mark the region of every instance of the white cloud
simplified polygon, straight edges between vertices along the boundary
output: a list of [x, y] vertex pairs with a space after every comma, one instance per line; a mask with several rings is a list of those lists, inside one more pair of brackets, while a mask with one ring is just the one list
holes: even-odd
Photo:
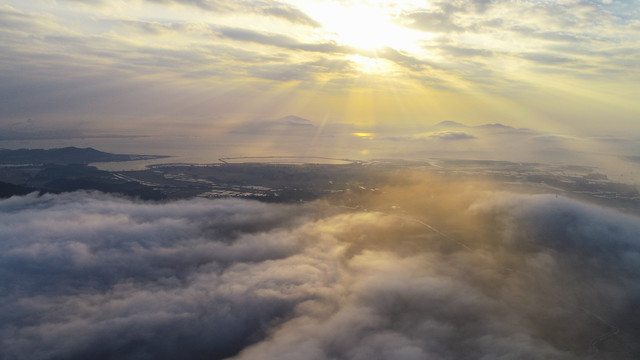
[[[632, 304], [638, 301], [640, 270], [639, 224], [636, 217], [562, 198], [487, 192], [479, 185], [423, 180], [409, 187], [387, 188], [379, 195], [366, 195], [361, 200], [371, 211], [350, 211], [320, 202], [297, 205], [280, 205], [234, 200], [194, 200], [162, 204], [140, 203], [91, 193], [18, 197], [0, 201], [0, 232], [2, 236], [0, 259], [0, 344], [7, 357], [36, 359], [63, 358], [236, 358], [240, 359], [369, 358], [407, 359], [485, 357], [583, 359], [624, 352], [637, 355], [640, 351], [635, 340], [640, 333]], [[374, 209], [389, 209], [390, 202], [403, 211], [379, 212]]]

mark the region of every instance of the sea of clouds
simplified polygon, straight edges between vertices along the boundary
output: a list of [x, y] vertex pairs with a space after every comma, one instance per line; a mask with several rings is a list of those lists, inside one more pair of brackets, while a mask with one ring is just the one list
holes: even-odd
[[491, 191], [476, 185], [426, 181], [362, 196], [357, 207], [340, 206], [323, 200], [301, 204], [271, 204], [233, 199], [146, 203], [95, 193], [80, 192], [56, 195], [14, 197], [0, 202], [0, 359], [559, 359], [636, 359], [640, 354], [640, 218], [613, 210], [561, 197]]

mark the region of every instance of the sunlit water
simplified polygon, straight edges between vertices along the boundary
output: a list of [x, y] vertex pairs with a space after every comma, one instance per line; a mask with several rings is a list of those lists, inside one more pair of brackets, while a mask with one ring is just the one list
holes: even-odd
[[518, 148], [518, 143], [506, 149], [503, 144], [483, 144], [476, 150], [450, 144], [444, 144], [440, 146], [429, 146], [425, 143], [387, 140], [383, 138], [374, 139], [351, 136], [330, 136], [314, 138], [295, 136], [264, 136], [237, 134], [227, 134], [213, 138], [194, 136], [87, 138], [37, 140], [24, 140], [0, 141], [0, 147], [9, 149], [30, 148], [91, 147], [101, 151], [119, 154], [154, 155], [170, 156], [165, 158], [123, 162], [97, 163], [92, 164], [100, 169], [111, 171], [141, 170], [153, 164], [187, 163], [207, 164], [220, 163], [222, 158], [229, 162], [326, 163], [344, 163], [344, 161], [367, 161], [377, 159], [430, 160], [446, 158], [450, 159], [493, 160], [519, 162], [534, 162], [559, 165], [578, 165], [595, 167], [594, 171], [606, 174], [610, 180], [634, 184], [640, 183], [640, 163], [628, 161], [614, 153], [589, 153], [564, 149], [538, 149], [534, 151]]

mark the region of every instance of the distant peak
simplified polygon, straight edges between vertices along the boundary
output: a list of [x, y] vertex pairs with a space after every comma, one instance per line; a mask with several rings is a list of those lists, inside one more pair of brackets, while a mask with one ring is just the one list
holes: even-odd
[[81, 148], [73, 146], [70, 146], [68, 147], [54, 149], [50, 149], [50, 151], [65, 151], [82, 152], [102, 152], [91, 147]]
[[468, 126], [464, 124], [454, 121], [446, 120], [433, 125], [433, 127], [444, 128], [467, 128]]
[[288, 115], [290, 116], [283, 117], [275, 121], [285, 123], [289, 125], [295, 125], [310, 126], [314, 125], [312, 121], [298, 116], [292, 115]]
[[294, 115], [290, 115], [283, 117], [278, 120], [286, 120], [299, 121], [310, 122], [310, 120]]
[[484, 128], [503, 129], [513, 129], [513, 127], [499, 123], [493, 123], [489, 124], [484, 124], [477, 127]]

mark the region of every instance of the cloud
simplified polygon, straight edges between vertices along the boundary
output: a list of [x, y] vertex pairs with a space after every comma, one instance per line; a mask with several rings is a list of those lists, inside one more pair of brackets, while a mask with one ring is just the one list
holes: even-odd
[[269, 45], [284, 48], [291, 50], [300, 50], [313, 52], [334, 53], [343, 53], [351, 51], [349, 48], [339, 45], [335, 42], [315, 43], [303, 43], [289, 36], [280, 34], [267, 33], [241, 28], [222, 28], [218, 30], [220, 36], [238, 41], [250, 42], [263, 45]]
[[234, 6], [230, 3], [225, 1], [215, 0], [145, 0], [153, 3], [164, 4], [168, 5], [175, 4], [193, 6], [200, 8], [204, 10], [213, 11], [219, 11], [221, 10], [226, 11], [230, 11], [234, 9]]
[[419, 12], [414, 12], [407, 15], [407, 19], [411, 21], [411, 27], [427, 32], [456, 32], [463, 31], [463, 28], [453, 23], [451, 16], [449, 14], [442, 12], [431, 12], [421, 11]]
[[136, 32], [140, 32], [146, 35], [154, 35], [175, 34], [182, 33], [180, 34], [191, 33], [196, 35], [209, 36], [211, 31], [203, 25], [192, 23], [170, 23], [152, 22], [133, 20], [120, 20], [119, 23]]
[[299, 42], [293, 38], [285, 35], [275, 34], [268, 34], [241, 28], [221, 28], [218, 33], [223, 37], [229, 38], [234, 40], [251, 42], [282, 47], [291, 47], [298, 46]]
[[624, 156], [622, 158], [628, 161], [640, 163], [640, 156]]
[[476, 139], [476, 136], [464, 132], [458, 131], [440, 131], [442, 132], [430, 133], [426, 137], [437, 139], [440, 140], [450, 141], [463, 140]]
[[[150, 356], [156, 358], [174, 358], [179, 355], [195, 358], [228, 356], [243, 347], [269, 323], [286, 314], [294, 304], [308, 298], [305, 286], [276, 268], [276, 262], [291, 271], [299, 267], [298, 273], [313, 275], [313, 264], [302, 264], [294, 255], [300, 247], [287, 231], [276, 231], [267, 237], [273, 224], [280, 226], [303, 219], [303, 208], [289, 209], [235, 201], [210, 204], [203, 202], [175, 203], [164, 206], [137, 204], [98, 195], [72, 194], [56, 197], [11, 199], [2, 203], [2, 212], [13, 220], [22, 220], [24, 225], [8, 230], [8, 223], [3, 223], [3, 244], [11, 248], [2, 258], [2, 274], [15, 279], [4, 283], [2, 302], [18, 313], [2, 311], [3, 324], [20, 325], [20, 330], [10, 337], [6, 326], [1, 330], [4, 355], [16, 358], [81, 358], [87, 356], [96, 358]], [[36, 310], [44, 316], [35, 322], [17, 323], [36, 314]], [[20, 244], [23, 231], [33, 231], [33, 235]], [[28, 218], [36, 213], [43, 215], [42, 221]], [[60, 211], [66, 211], [74, 217], [60, 216]], [[283, 284], [289, 289], [278, 289]], [[35, 343], [27, 339], [40, 339]]]
[[[428, 7], [405, 11], [400, 15], [399, 24], [431, 34], [431, 38], [422, 42], [423, 48], [430, 53], [440, 53], [445, 61], [439, 61], [442, 67], [472, 83], [482, 85], [486, 80], [482, 73], [489, 70], [493, 72], [490, 85], [506, 78], [501, 75], [502, 70], [495, 67], [496, 62], [519, 63], [522, 68], [530, 69], [534, 74], [565, 73], [580, 78], [591, 76], [606, 76], [609, 72], [632, 67], [629, 63], [635, 63], [638, 59], [634, 56], [602, 56], [601, 52], [617, 51], [628, 48], [627, 38], [637, 37], [636, 30], [628, 29], [632, 19], [638, 17], [638, 12], [628, 8], [629, 3], [619, 2], [604, 4], [599, 1], [573, 1], [565, 3], [514, 1], [500, 1], [486, 1], [430, 2]], [[507, 43], [528, 44], [524, 47], [514, 47]], [[631, 11], [624, 16], [625, 11]]]
[[[475, 135], [461, 131], [453, 131], [447, 130], [445, 131], [438, 131], [430, 132], [412, 136], [392, 136], [383, 138], [386, 140], [397, 142], [418, 141], [422, 142], [435, 140], [440, 141], [455, 141], [477, 139]], [[436, 128], [439, 126], [433, 126]]]
[[[391, 74], [398, 80], [393, 83], [413, 100], [439, 91], [464, 102], [462, 95], [476, 92], [501, 96], [529, 108], [544, 100], [538, 98], [544, 93], [557, 100], [561, 94], [577, 100], [581, 95], [569, 89], [591, 89], [599, 103], [616, 102], [625, 115], [616, 118], [631, 119], [639, 59], [636, 49], [638, 11], [630, 4], [572, 1], [563, 3], [515, 1], [436, 1], [424, 6], [397, 4], [369, 5], [400, 27], [415, 40], [414, 44], [386, 44], [376, 51], [368, 51], [345, 45], [339, 31], [319, 22], [323, 8], [284, 1], [263, 1], [163, 0], [116, 3], [105, 1], [61, 1], [36, 7], [13, 0], [0, 7], [1, 100], [5, 122], [44, 117], [59, 120], [106, 118], [152, 118], [165, 116], [167, 111], [156, 107], [181, 97], [184, 89], [190, 89], [187, 97], [210, 113], [218, 112], [219, 105], [208, 102], [212, 90], [269, 87], [271, 91], [260, 91], [266, 96], [281, 93], [293, 81], [300, 81], [303, 89], [321, 94], [318, 103], [355, 88], [384, 89], [380, 87]], [[353, 54], [382, 60], [380, 67], [344, 66], [353, 62]], [[186, 105], [179, 117], [199, 119]], [[553, 118], [569, 101], [548, 109]], [[256, 114], [232, 114], [237, 117], [257, 117], [266, 109], [256, 109]], [[497, 110], [483, 117], [479, 122], [499, 117]], [[566, 73], [570, 77], [558, 83], [556, 76]], [[584, 110], [595, 120], [600, 112]], [[329, 62], [344, 65], [335, 67], [321, 65]], [[206, 12], [206, 16], [194, 19], [193, 15]], [[615, 85], [620, 91], [604, 90]], [[141, 14], [158, 14], [151, 19]], [[552, 89], [547, 84], [561, 84]]]
[[[195, 7], [207, 11], [238, 13], [247, 12], [285, 20], [292, 23], [315, 27], [321, 27], [321, 25], [307, 14], [293, 5], [275, 1], [262, 1], [242, 0], [233, 2], [217, 0], [144, 0], [148, 2], [164, 5], [179, 5]], [[83, 3], [91, 5], [103, 5], [109, 2], [102, 0], [64, 0], [71, 2]]]
[[145, 0], [150, 2], [169, 5], [176, 4], [196, 7], [208, 11], [236, 13], [243, 13], [247, 12], [251, 13], [284, 20], [288, 22], [317, 28], [322, 26], [310, 16], [295, 6], [281, 2], [273, 1], [257, 1], [245, 0], [229, 2], [230, 1], [210, 0]]
[[279, 5], [267, 6], [259, 8], [259, 12], [261, 13], [279, 18], [285, 19], [293, 23], [296, 23], [306, 25], [313, 27], [321, 27], [322, 25], [315, 21], [308, 15], [297, 8], [281, 4]]
[[549, 143], [559, 143], [577, 139], [574, 137], [564, 135], [554, 134], [546, 134], [544, 135], [540, 135], [532, 137], [531, 140], [538, 142]]
[[572, 61], [571, 59], [564, 57], [548, 53], [529, 53], [527, 54], [523, 54], [522, 57], [527, 60], [545, 65], [552, 65], [568, 63]]
[[[414, 57], [390, 47], [386, 47], [376, 51], [376, 53], [370, 57], [377, 58], [377, 57], [391, 61], [406, 68], [411, 70], [418, 71], [426, 68], [435, 67], [434, 63], [418, 59]], [[366, 55], [366, 51], [362, 53]]]
[[265, 120], [251, 121], [238, 125], [230, 133], [261, 135], [268, 134], [273, 134], [305, 136], [312, 136], [317, 134], [317, 128], [311, 120], [306, 119], [293, 115], [292, 115], [274, 120]]
[[93, 193], [14, 197], [0, 202], [2, 245], [0, 256], [0, 343], [6, 358], [129, 359], [149, 358], [326, 359], [388, 358], [392, 359], [523, 358], [594, 359], [639, 354], [640, 325], [634, 305], [640, 298], [640, 222], [637, 217], [555, 196], [493, 192], [490, 184], [406, 176], [402, 185], [388, 186], [375, 193], [353, 193], [332, 202], [355, 201], [363, 210], [352, 210], [323, 201], [296, 205], [281, 205], [235, 200], [191, 200], [160, 204], [135, 202]]
[[393, 48], [389, 47], [385, 47], [372, 51], [357, 49], [349, 46], [341, 45], [333, 41], [317, 43], [306, 43], [298, 40], [287, 35], [261, 32], [243, 28], [235, 28], [223, 27], [217, 30], [218, 36], [238, 41], [242, 41], [249, 42], [261, 45], [266, 45], [278, 47], [290, 50], [297, 50], [330, 54], [353, 55], [358, 55], [388, 60], [409, 70], [418, 71], [435, 66], [432, 62], [421, 60]]
[[75, 138], [83, 136], [82, 132], [79, 128], [71, 129], [65, 129], [61, 127], [53, 128], [48, 128], [42, 124], [42, 122], [31, 119], [26, 119], [28, 120], [7, 124], [0, 127], [2, 133], [0, 136], [0, 140], [14, 140], [37, 139], [62, 139]]
[[431, 51], [438, 51], [453, 58], [460, 58], [483, 57], [492, 57], [496, 54], [493, 51], [485, 49], [471, 47], [461, 46], [449, 45], [442, 43], [442, 44], [425, 46], [425, 48]]
[[[64, 28], [56, 23], [56, 19], [50, 15], [29, 13], [18, 9], [8, 5], [2, 5], [0, 8], [0, 33], [4, 33], [9, 36], [9, 40], [17, 34], [23, 35], [34, 35], [43, 31], [55, 31], [56, 34], [67, 33]], [[8, 50], [17, 47], [12, 42], [6, 43]], [[10, 47], [7, 45], [14, 45]]]

